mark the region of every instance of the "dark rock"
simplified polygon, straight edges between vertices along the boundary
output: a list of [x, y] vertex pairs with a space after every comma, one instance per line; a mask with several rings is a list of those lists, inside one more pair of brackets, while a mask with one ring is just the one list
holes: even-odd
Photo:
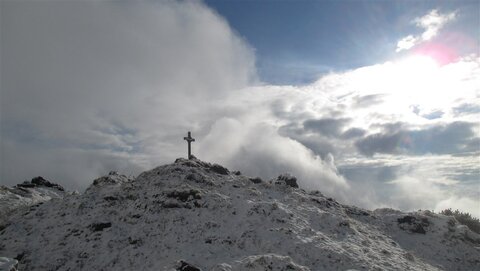
[[89, 257], [89, 254], [86, 252], [81, 252], [78, 254], [78, 258], [85, 259]]
[[417, 219], [413, 216], [408, 216], [408, 215], [402, 218], [398, 218], [397, 221], [399, 224], [406, 223], [411, 224], [415, 222], [416, 220]]
[[423, 218], [419, 219], [414, 216], [408, 215], [397, 219], [399, 226], [402, 230], [407, 230], [413, 233], [426, 234], [425, 226], [426, 227], [428, 227], [430, 223], [427, 218]]
[[43, 186], [55, 188], [61, 191], [64, 191], [64, 188], [58, 184], [52, 183], [44, 179], [43, 177], [39, 176], [34, 178], [31, 181], [31, 183], [41, 186]]
[[184, 177], [188, 180], [193, 181], [197, 183], [204, 183], [210, 185], [214, 184], [213, 183], [212, 181], [207, 179], [204, 175], [197, 173], [191, 173], [185, 176], [187, 177]]
[[426, 232], [422, 225], [418, 224], [416, 225], [411, 229], [409, 230], [413, 233], [414, 233], [426, 234]]
[[22, 188], [32, 188], [41, 186], [46, 187], [54, 188], [61, 191], [65, 191], [63, 187], [55, 183], [53, 183], [47, 180], [40, 176], [33, 178], [32, 179], [30, 182], [26, 181], [20, 184], [17, 184], [17, 187]]
[[39, 176], [38, 177], [32, 178], [31, 182], [32, 184], [41, 185], [49, 187], [51, 187], [53, 184], [43, 178], [44, 177]]
[[186, 207], [182, 204], [177, 203], [179, 202], [164, 202], [163, 204], [162, 202], [162, 207], [165, 208], [183, 208]]
[[22, 252], [18, 254], [17, 255], [14, 259], [20, 262], [21, 262], [25, 255], [25, 252]]
[[[118, 173], [114, 171], [110, 171], [109, 175], [103, 176], [98, 178], [93, 181], [93, 186], [102, 186], [107, 185], [122, 184], [122, 183], [130, 181], [130, 179], [126, 176], [122, 174], [118, 174]], [[87, 190], [91, 189], [91, 185], [88, 189]]]
[[182, 260], [181, 259], [179, 267], [177, 267], [176, 271], [200, 271], [202, 270], [198, 268]]
[[256, 178], [249, 178], [250, 181], [256, 184], [263, 182], [261, 181], [263, 180], [259, 177], [254, 177]]
[[186, 159], [182, 158], [178, 158], [173, 162], [176, 163], [180, 163], [184, 161]]
[[297, 183], [297, 179], [296, 177], [291, 175], [287, 173], [288, 174], [283, 174], [277, 177], [277, 179], [276, 183], [282, 183], [282, 182], [291, 187], [297, 188], [299, 187]]
[[184, 166], [193, 167], [197, 167], [202, 166], [200, 165], [204, 162], [199, 161], [201, 160], [193, 159], [189, 160], [184, 158], [178, 158], [175, 160], [175, 164], [180, 164]]
[[104, 197], [104, 200], [109, 201], [114, 201], [118, 200], [118, 198], [113, 196], [108, 196]]
[[139, 246], [143, 244], [143, 241], [140, 239], [134, 239], [130, 237], [128, 239], [129, 244], [134, 245], [139, 245]]
[[234, 171], [233, 174], [238, 176], [242, 174], [241, 173], [240, 171]]
[[15, 186], [19, 187], [28, 188], [32, 188], [36, 186], [36, 185], [28, 181], [26, 181], [24, 182]]
[[326, 199], [318, 198], [311, 198], [311, 200], [317, 203], [323, 207], [330, 208], [334, 206], [339, 206], [339, 203], [335, 201], [331, 198]]
[[347, 215], [364, 216], [368, 216], [371, 214], [366, 211], [361, 209], [360, 209], [356, 207], [347, 207], [346, 206], [345, 211], [347, 214]]
[[191, 196], [191, 199], [201, 199], [200, 192], [197, 190], [192, 189], [188, 190], [177, 190], [169, 192], [166, 193], [166, 196], [170, 198], [174, 198], [183, 202], [186, 202]]
[[229, 174], [229, 170], [226, 168], [222, 166], [217, 164], [214, 164], [210, 166], [209, 169], [216, 173], [223, 175], [227, 175]]
[[90, 225], [89, 224], [89, 228], [93, 231], [103, 231], [103, 229], [111, 227], [112, 224], [109, 222], [105, 223], [94, 223]]

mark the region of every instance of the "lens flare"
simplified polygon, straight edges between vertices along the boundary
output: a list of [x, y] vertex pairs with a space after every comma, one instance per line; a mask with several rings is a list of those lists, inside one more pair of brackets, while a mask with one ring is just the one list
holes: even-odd
[[444, 44], [430, 42], [430, 43], [423, 44], [414, 50], [414, 55], [427, 56], [431, 58], [437, 62], [441, 66], [452, 63], [458, 59], [458, 55], [454, 49], [450, 47], [443, 45]]

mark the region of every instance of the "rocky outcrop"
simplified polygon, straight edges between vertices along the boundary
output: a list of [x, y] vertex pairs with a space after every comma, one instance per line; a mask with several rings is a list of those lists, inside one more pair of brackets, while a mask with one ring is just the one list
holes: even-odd
[[32, 179], [30, 182], [28, 181], [23, 182], [25, 183], [17, 184], [16, 187], [23, 188], [28, 188], [43, 187], [47, 187], [56, 189], [60, 191], [65, 191], [65, 189], [61, 186], [59, 184], [53, 183], [47, 180], [40, 176], [33, 178]]
[[34, 178], [30, 181], [23, 182], [12, 187], [0, 186], [0, 228], [2, 224], [2, 221], [16, 211], [21, 211], [25, 208], [36, 205], [56, 198], [58, 199], [72, 193], [66, 191], [61, 185], [51, 182], [40, 176]]
[[426, 233], [426, 229], [429, 225], [430, 223], [427, 217], [417, 217], [410, 215], [408, 215], [397, 219], [398, 224], [401, 229], [406, 230], [407, 230], [412, 233], [417, 233], [424, 234]]
[[283, 184], [294, 188], [298, 188], [297, 179], [296, 177], [288, 173], [284, 173], [284, 174], [279, 175], [275, 181], [274, 179], [274, 183], [277, 184]]

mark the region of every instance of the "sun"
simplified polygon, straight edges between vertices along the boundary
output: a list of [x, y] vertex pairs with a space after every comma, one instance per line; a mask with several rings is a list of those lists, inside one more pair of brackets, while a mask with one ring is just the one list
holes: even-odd
[[[375, 88], [378, 92], [386, 95], [384, 98], [385, 104], [379, 105], [378, 109], [396, 115], [401, 115], [406, 116], [410, 114], [412, 106], [420, 108], [426, 112], [438, 110], [446, 106], [451, 103], [454, 92], [450, 89], [455, 89], [452, 85], [453, 78], [447, 69], [448, 65], [444, 66], [440, 65], [435, 59], [429, 56], [420, 54], [412, 54], [401, 59], [389, 62], [379, 67], [376, 72], [376, 78], [370, 78], [368, 84], [370, 86], [374, 85]], [[376, 81], [373, 85], [372, 81]]]
[[411, 80], [426, 81], [434, 79], [433, 77], [439, 69], [439, 65], [437, 61], [433, 58], [429, 56], [420, 54], [415, 54], [401, 60], [396, 63], [396, 68], [399, 73], [400, 77], [406, 77]]

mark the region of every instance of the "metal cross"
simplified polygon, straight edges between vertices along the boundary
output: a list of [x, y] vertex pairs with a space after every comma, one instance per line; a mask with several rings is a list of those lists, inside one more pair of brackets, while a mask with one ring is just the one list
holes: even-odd
[[192, 158], [191, 151], [191, 142], [194, 142], [195, 140], [195, 139], [191, 137], [191, 133], [189, 130], [187, 138], [186, 136], [185, 138], [184, 136], [184, 141], [185, 139], [188, 143], [188, 159], [191, 159]]

